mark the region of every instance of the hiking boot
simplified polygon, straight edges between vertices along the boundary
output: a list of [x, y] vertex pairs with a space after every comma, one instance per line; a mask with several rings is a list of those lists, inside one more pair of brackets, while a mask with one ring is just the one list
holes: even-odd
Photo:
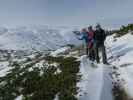
[[108, 62], [103, 62], [103, 64], [110, 65]]

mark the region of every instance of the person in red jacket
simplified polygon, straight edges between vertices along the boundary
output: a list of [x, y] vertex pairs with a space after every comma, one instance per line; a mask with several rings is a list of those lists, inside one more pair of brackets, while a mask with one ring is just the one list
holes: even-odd
[[88, 44], [89, 54], [89, 58], [92, 62], [93, 61], [95, 60], [95, 56], [94, 45], [94, 32], [92, 26], [89, 26], [88, 29]]

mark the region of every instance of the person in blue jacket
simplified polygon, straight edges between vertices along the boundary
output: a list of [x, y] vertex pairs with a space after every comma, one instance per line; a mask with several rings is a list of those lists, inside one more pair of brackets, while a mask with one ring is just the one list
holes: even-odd
[[86, 50], [86, 54], [87, 56], [89, 51], [88, 44], [89, 40], [88, 36], [88, 32], [84, 27], [81, 32], [81, 36], [80, 34], [81, 37], [77, 39], [85, 41], [84, 42], [84, 43]]

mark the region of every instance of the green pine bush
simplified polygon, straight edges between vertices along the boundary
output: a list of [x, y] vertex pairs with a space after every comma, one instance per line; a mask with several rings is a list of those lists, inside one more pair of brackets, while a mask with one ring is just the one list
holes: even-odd
[[[76, 86], [77, 81], [79, 81], [80, 76], [76, 75], [79, 71], [79, 61], [75, 61], [78, 59], [71, 57], [66, 57], [68, 58], [60, 57], [56, 57], [47, 56], [44, 60], [50, 63], [56, 62], [56, 63], [60, 64], [56, 67], [52, 65], [47, 66], [46, 67], [44, 63], [43, 67], [34, 67], [35, 63], [24, 64], [20, 64], [16, 62], [13, 65], [12, 63], [12, 68], [6, 76], [0, 78], [0, 100], [14, 100], [17, 96], [22, 95], [23, 95], [23, 100], [53, 100], [56, 94], [59, 94], [59, 100], [76, 100], [78, 99], [74, 96], [77, 94], [77, 90], [78, 88]], [[61, 71], [60, 73], [55, 74], [55, 73], [57, 70], [58, 67]], [[29, 70], [29, 68], [31, 68], [34, 70]], [[1, 83], [5, 82], [2, 85]]]

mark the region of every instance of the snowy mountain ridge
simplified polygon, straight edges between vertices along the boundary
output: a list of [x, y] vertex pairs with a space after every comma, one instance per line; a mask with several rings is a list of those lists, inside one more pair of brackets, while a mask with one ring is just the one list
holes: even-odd
[[19, 27], [14, 29], [0, 28], [0, 49], [23, 50], [43, 50], [56, 49], [67, 44], [74, 44], [78, 42], [79, 44], [79, 41], [77, 40], [72, 32], [73, 29], [67, 28], [68, 27], [51, 28], [45, 26], [35, 27], [31, 26], [33, 27]]

